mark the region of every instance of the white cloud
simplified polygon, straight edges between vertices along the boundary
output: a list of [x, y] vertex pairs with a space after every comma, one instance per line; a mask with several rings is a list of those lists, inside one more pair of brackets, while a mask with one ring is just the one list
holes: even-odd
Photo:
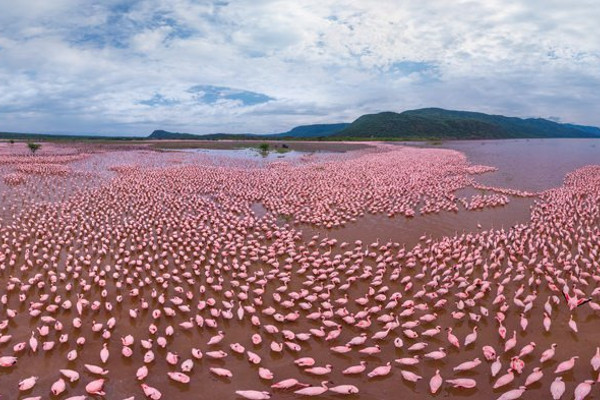
[[[143, 0], [91, 2], [82, 0], [34, 1], [0, 1], [0, 130], [94, 132], [144, 134], [155, 128], [195, 132], [230, 131], [278, 132], [300, 123], [351, 121], [362, 113], [433, 106], [526, 116], [557, 116], [566, 121], [600, 125], [595, 106], [600, 98], [600, 39], [594, 33], [600, 10], [591, 0], [568, 4], [561, 0], [503, 1], [367, 0], [363, 1], [311, 0], [293, 3], [281, 0], [231, 1]], [[187, 90], [195, 86], [230, 88], [246, 93], [262, 94], [275, 99], [263, 104], [233, 100], [202, 103]], [[151, 106], [142, 102], [152, 98], [162, 99]]]

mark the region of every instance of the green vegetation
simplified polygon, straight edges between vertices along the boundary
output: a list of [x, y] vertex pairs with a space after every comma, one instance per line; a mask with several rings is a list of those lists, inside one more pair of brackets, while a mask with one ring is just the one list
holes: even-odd
[[[190, 142], [201, 141], [217, 143], [221, 140], [250, 141], [329, 141], [429, 141], [465, 139], [551, 138], [600, 138], [600, 128], [570, 124], [564, 124], [540, 118], [532, 118], [524, 119], [473, 112], [447, 110], [436, 108], [426, 108], [399, 113], [391, 112], [363, 115], [351, 123], [305, 125], [296, 127], [287, 132], [276, 134], [236, 134], [218, 133], [203, 135], [170, 132], [163, 130], [156, 130], [147, 137], [111, 137], [76, 135], [58, 135], [0, 132], [0, 139], [14, 139], [26, 141], [88, 141], [96, 143], [120, 141], [140, 144], [149, 139], [158, 141], [179, 140], [188, 142], [180, 148], [189, 148], [194, 147]], [[178, 144], [169, 144], [169, 148], [177, 148]], [[198, 147], [207, 148], [206, 143]]]
[[275, 148], [275, 151], [280, 154], [284, 154], [289, 152], [291, 149], [287, 147], [277, 147], [279, 148]]
[[287, 132], [282, 133], [274, 135], [275, 137], [280, 138], [314, 138], [318, 139], [324, 137], [332, 135], [341, 131], [350, 125], [349, 123], [339, 123], [335, 124], [326, 124], [304, 125], [296, 127]]
[[328, 124], [299, 126], [285, 133], [272, 135], [230, 134], [195, 135], [155, 131], [149, 138], [172, 139], [184, 138], [202, 140], [228, 139], [232, 140], [283, 140], [296, 141], [300, 140], [333, 141], [434, 141], [430, 144], [439, 145], [441, 140], [471, 139], [543, 138], [559, 138], [600, 137], [600, 128], [558, 123], [540, 118], [534, 119], [524, 119], [473, 112], [447, 110], [436, 108], [427, 108], [399, 113], [391, 112], [363, 115], [350, 124]]
[[265, 154], [269, 152], [269, 149], [270, 147], [268, 143], [262, 143], [258, 145], [258, 149], [263, 153]]
[[475, 139], [537, 138], [548, 138], [597, 137], [588, 130], [580, 129], [576, 126], [561, 124], [543, 119], [525, 119], [471, 112], [446, 110], [435, 108], [427, 108], [400, 113], [386, 112], [361, 116], [348, 127], [328, 138], [332, 139], [337, 137], [352, 138], [363, 138], [369, 140], [388, 140], [393, 137], [408, 140]]
[[258, 146], [254, 147], [259, 151], [262, 156], [266, 156], [271, 152], [275, 152], [279, 154], [284, 154], [290, 151], [292, 151], [291, 150], [288, 145], [284, 144], [280, 145], [276, 142], [274, 143], [270, 143], [262, 142], [264, 143], [260, 143]]
[[338, 123], [336, 124], [326, 124], [304, 125], [296, 127], [286, 132], [274, 134], [253, 134], [249, 133], [237, 134], [218, 133], [202, 135], [198, 135], [187, 133], [171, 132], [163, 130], [154, 130], [148, 137], [148, 139], [157, 140], [216, 140], [225, 139], [248, 140], [275, 140], [286, 139], [290, 140], [299, 139], [327, 137], [339, 132], [351, 124], [347, 123]]
[[219, 133], [203, 135], [199, 135], [187, 133], [170, 132], [162, 130], [155, 130], [146, 138], [153, 140], [224, 140], [228, 139], [245, 140], [255, 140], [269, 137], [266, 135], [240, 134], [233, 134]]
[[32, 142], [28, 142], [27, 145], [32, 154], [35, 155], [36, 152], [41, 148], [41, 144], [36, 143]]

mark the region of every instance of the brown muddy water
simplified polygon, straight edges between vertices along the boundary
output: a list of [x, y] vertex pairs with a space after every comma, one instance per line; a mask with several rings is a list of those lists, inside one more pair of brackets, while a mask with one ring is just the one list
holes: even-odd
[[[344, 292], [337, 286], [320, 290], [314, 289], [333, 281], [333, 274], [315, 285], [308, 276], [324, 273], [317, 266], [300, 274], [301, 261], [289, 261], [291, 246], [278, 254], [278, 274], [286, 263], [293, 264], [288, 284], [276, 279], [266, 282], [263, 295], [250, 295], [250, 299], [261, 298], [262, 305], [256, 305], [263, 327], [253, 326], [247, 311], [242, 321], [237, 316], [239, 298], [224, 296], [227, 290], [238, 295], [240, 277], [230, 270], [220, 270], [223, 289], [213, 287], [203, 272], [192, 282], [167, 278], [165, 286], [153, 281], [139, 286], [143, 295], [137, 298], [113, 286], [118, 279], [107, 279], [106, 294], [94, 283], [88, 292], [81, 292], [82, 280], [93, 283], [88, 264], [83, 263], [83, 273], [76, 279], [67, 273], [52, 288], [26, 284], [37, 272], [45, 273], [40, 265], [24, 269], [26, 255], [36, 239], [53, 239], [52, 231], [66, 231], [50, 217], [44, 238], [33, 234], [34, 223], [25, 224], [29, 209], [44, 203], [55, 204], [74, 221], [87, 221], [79, 202], [83, 196], [98, 196], [121, 179], [130, 179], [140, 187], [108, 203], [98, 203], [107, 210], [137, 201], [156, 186], [142, 187], [146, 179], [153, 179], [163, 168], [213, 165], [202, 173], [216, 175], [220, 186], [229, 184], [218, 175], [246, 169], [270, 168], [268, 163], [245, 162], [234, 157], [181, 152], [159, 153], [142, 149], [112, 151], [106, 148], [69, 164], [74, 173], [65, 177], [31, 176], [23, 186], [0, 185], [4, 211], [0, 225], [4, 254], [17, 254], [15, 266], [3, 261], [0, 273], [0, 295], [6, 295], [6, 302], [0, 304], [0, 322], [7, 320], [7, 327], [0, 332], [13, 338], [0, 345], [0, 356], [17, 355], [16, 366], [0, 369], [0, 394], [4, 400], [40, 396], [44, 399], [62, 399], [85, 394], [85, 385], [97, 377], [85, 370], [84, 363], [100, 365], [107, 370], [104, 396], [87, 395], [96, 399], [144, 399], [135, 371], [144, 364], [140, 339], [154, 338], [155, 361], [147, 364], [149, 371], [145, 383], [160, 390], [163, 399], [237, 399], [236, 390], [270, 391], [272, 400], [302, 398], [290, 390], [273, 390], [271, 384], [290, 377], [315, 386], [327, 379], [333, 385], [350, 384], [360, 388], [360, 394], [342, 396], [328, 391], [318, 399], [414, 399], [445, 398], [496, 399], [507, 390], [517, 388], [538, 363], [541, 352], [558, 342], [555, 358], [543, 365], [544, 377], [523, 394], [522, 399], [549, 398], [556, 365], [572, 356], [580, 357], [572, 370], [562, 375], [567, 386], [563, 399], [572, 399], [575, 386], [584, 380], [598, 378], [589, 363], [599, 343], [600, 317], [590, 307], [579, 307], [571, 314], [560, 294], [561, 303], [553, 306], [551, 332], [543, 332], [544, 302], [555, 293], [542, 283], [528, 283], [535, 276], [530, 265], [521, 278], [508, 268], [505, 259], [495, 271], [505, 271], [497, 278], [485, 277], [481, 265], [494, 263], [494, 246], [482, 251], [484, 262], [467, 275], [455, 265], [476, 262], [449, 260], [446, 266], [471, 284], [479, 279], [491, 281], [491, 291], [471, 309], [481, 320], [453, 319], [463, 287], [449, 286], [449, 293], [434, 299], [414, 295], [428, 282], [444, 271], [433, 272], [431, 261], [419, 260], [416, 267], [407, 267], [408, 258], [400, 258], [401, 274], [397, 281], [389, 275], [394, 265], [385, 266], [379, 284], [371, 280], [380, 256], [389, 250], [428, 248], [437, 243], [449, 242], [454, 252], [467, 236], [481, 234], [490, 241], [502, 235], [491, 232], [521, 230], [531, 222], [533, 208], [544, 199], [508, 196], [509, 204], [470, 211], [459, 205], [458, 210], [409, 217], [367, 213], [334, 229], [294, 223], [273, 213], [251, 195], [239, 199], [240, 205], [226, 203], [218, 189], [197, 188], [198, 196], [178, 192], [172, 196], [191, 202], [175, 220], [194, 221], [190, 235], [208, 226], [218, 232], [209, 219], [194, 219], [193, 213], [222, 218], [220, 200], [230, 209], [240, 206], [242, 217], [252, 218], [245, 228], [263, 236], [269, 231], [296, 232], [295, 251], [307, 246], [315, 257], [331, 262], [336, 255], [363, 266], [354, 274], [359, 278]], [[289, 300], [285, 294], [305, 288], [316, 294], [328, 293], [330, 301], [347, 299], [350, 314], [366, 309], [353, 300], [366, 296], [370, 287], [387, 295], [386, 301], [374, 301], [372, 294], [368, 306], [387, 305], [390, 293], [401, 292], [400, 304], [411, 299], [429, 308], [399, 319], [402, 324], [435, 311], [437, 319], [414, 328], [417, 333], [440, 325], [442, 332], [433, 338], [408, 339], [400, 326], [392, 330], [383, 341], [367, 340], [365, 346], [381, 345], [381, 353], [368, 356], [355, 351], [339, 355], [329, 349], [365, 332], [370, 336], [384, 328], [375, 318], [388, 313], [399, 314], [404, 308], [373, 312], [372, 326], [364, 330], [345, 323], [337, 316], [330, 319], [344, 327], [338, 339], [289, 340], [303, 347], [298, 353], [285, 349], [280, 353], [270, 350], [271, 341], [284, 343], [281, 333], [267, 334], [263, 326], [269, 324], [298, 333], [323, 327], [322, 321], [302, 318], [308, 314], [327, 307], [322, 298], [307, 311], [282, 307], [276, 293]], [[600, 164], [596, 140], [531, 140], [521, 141], [447, 142], [442, 147], [464, 153], [468, 164], [493, 166], [499, 170], [471, 177], [482, 185], [539, 192], [562, 185], [565, 175], [585, 165]], [[91, 254], [91, 265], [118, 266], [117, 241], [104, 235], [86, 237], [81, 227], [71, 226], [80, 242], [69, 250], [64, 246], [57, 254], [57, 271], [65, 273], [69, 251], [76, 257]], [[511, 357], [533, 340], [537, 349], [525, 358], [525, 370], [510, 384], [494, 390], [489, 364], [482, 355], [482, 345], [494, 346], [502, 360], [501, 376], [506, 372]], [[186, 331], [178, 326], [196, 315], [212, 318], [208, 311], [195, 308], [198, 300], [216, 299], [215, 309], [225, 310], [222, 301], [232, 302], [233, 318], [212, 317], [218, 321], [218, 329], [196, 326]], [[369, 155], [386, 154], [391, 148], [375, 148], [366, 144], [354, 149], [342, 147], [343, 153], [323, 152], [317, 157], [305, 159], [306, 164], [328, 163], [331, 159], [347, 162]], [[504, 342], [497, 333], [498, 323], [493, 318], [500, 305], [492, 305], [501, 280], [505, 289], [507, 338], [517, 331], [517, 349], [503, 355]], [[62, 332], [55, 331], [53, 322], [44, 323], [29, 315], [29, 306], [44, 294], [51, 295], [43, 307], [70, 299], [74, 307], [41, 314], [63, 322]], [[169, 298], [186, 296], [178, 288], [194, 293], [191, 312], [153, 319], [150, 311], [168, 306], [176, 308]], [[78, 292], [92, 301], [112, 300], [113, 310], [83, 310], [81, 330], [72, 327]], [[477, 380], [477, 388], [455, 389], [445, 382], [435, 396], [429, 394], [429, 380], [438, 368], [444, 379], [469, 378]], [[180, 371], [180, 362], [192, 358], [190, 348], [200, 348], [205, 355], [194, 363], [188, 384], [170, 381], [166, 372]], [[526, 313], [529, 328], [523, 332], [519, 325], [519, 308], [513, 302], [513, 294], [524, 285], [524, 295], [536, 295], [532, 309]], [[393, 359], [428, 353], [442, 347], [449, 355], [438, 361], [421, 359], [417, 366], [400, 368]], [[292, 362], [299, 357], [314, 357], [317, 366], [332, 365], [332, 372], [321, 377], [308, 374]], [[59, 378], [62, 367], [80, 372], [79, 381], [66, 384], [66, 391], [54, 397], [49, 388]], [[33, 330], [39, 342], [56, 341], [54, 349], [14, 352], [13, 345], [30, 339]], [[299, 310], [301, 317], [297, 321], [279, 322], [259, 312], [270, 306], [283, 314]], [[220, 263], [226, 258], [214, 235], [200, 245]], [[249, 364], [246, 354], [238, 355], [228, 347], [235, 342], [263, 357], [260, 365]], [[105, 324], [112, 316], [118, 320], [108, 339], [90, 329], [95, 322]], [[571, 268], [563, 274], [588, 295], [595, 290], [597, 279], [579, 275], [588, 285], [574, 282]], [[121, 357], [121, 337], [130, 334], [135, 338], [132, 357]], [[367, 371], [391, 361], [393, 370], [385, 377], [367, 378]], [[274, 268], [259, 259], [249, 262], [249, 276], [261, 270], [268, 275]], [[483, 363], [472, 371], [457, 373], [451, 368], [478, 357]], [[342, 375], [341, 370], [366, 360], [368, 369], [361, 375]], [[140, 169], [149, 172], [138, 180], [124, 176], [115, 167]], [[19, 393], [18, 382], [30, 376], [40, 377], [33, 389]], [[461, 342], [460, 350], [448, 345], [445, 329], [451, 326]], [[129, 209], [119, 226], [129, 229], [137, 220], [130, 214], [146, 210]], [[469, 198], [484, 192], [468, 186], [455, 192], [455, 196]], [[233, 378], [219, 378], [209, 372], [210, 367], [229, 368]], [[462, 342], [476, 325], [480, 331], [475, 343], [465, 348]], [[424, 377], [415, 384], [402, 379], [401, 368]], [[102, 258], [88, 249], [103, 243], [113, 246]], [[210, 359], [205, 352], [218, 349], [229, 353], [223, 360]], [[181, 360], [175, 367], [164, 362], [167, 352], [178, 353]], [[107, 364], [102, 364], [98, 356], [104, 342], [111, 352]], [[258, 377], [259, 365], [275, 374], [273, 382]], [[221, 344], [208, 346], [207, 341], [219, 331], [226, 333]], [[165, 293], [165, 305], [150, 295], [152, 288]], [[140, 237], [125, 235], [126, 247], [140, 244]], [[567, 326], [572, 314], [579, 325], [578, 335]], [[427, 342], [426, 350], [408, 351], [410, 344]], [[478, 246], [464, 247], [466, 256], [476, 258]], [[36, 332], [44, 324], [52, 327], [46, 339]], [[171, 266], [182, 260], [175, 252], [166, 257]], [[165, 350], [155, 344], [159, 335], [168, 338]], [[250, 334], [261, 334], [262, 344], [252, 345]], [[158, 237], [158, 225], [167, 220], [158, 219], [149, 236]], [[432, 308], [440, 297], [448, 300], [447, 307]], [[597, 236], [578, 238], [598, 247]], [[586, 226], [597, 233], [598, 215]], [[27, 238], [18, 249], [13, 243], [20, 234]], [[68, 362], [66, 355], [77, 348], [78, 358]], [[593, 385], [591, 398], [600, 398], [600, 387]], [[334, 246], [318, 243], [325, 238], [338, 240]], [[58, 343], [59, 335], [67, 333], [70, 339], [64, 344]], [[131, 259], [143, 255], [141, 250], [131, 248]], [[12, 172], [12, 164], [2, 165], [1, 174]], [[154, 336], [147, 331], [151, 322], [159, 328]], [[265, 247], [275, 246], [273, 238], [261, 240]], [[393, 346], [395, 337], [403, 338], [403, 348]], [[84, 346], [74, 344], [77, 336], [87, 339]], [[412, 290], [399, 281], [410, 276]], [[113, 300], [117, 292], [125, 297], [120, 304]], [[140, 300], [143, 296], [150, 306], [143, 311]], [[168, 326], [175, 328], [172, 337], [164, 333]], [[479, 306], [489, 308], [489, 316], [482, 315]], [[131, 309], [139, 310], [137, 318], [128, 316]], [[199, 257], [189, 250], [190, 260], [187, 265]], [[338, 247], [341, 242], [351, 243], [345, 250]], [[250, 290], [261, 289], [259, 285], [248, 283]], [[169, 192], [164, 190], [165, 204], [169, 204]], [[71, 200], [77, 206], [60, 208]], [[12, 277], [21, 282], [10, 288]], [[577, 254], [577, 242], [568, 250]], [[170, 184], [169, 179], [162, 179], [162, 188]], [[106, 212], [107, 221], [118, 214]], [[597, 265], [586, 270], [598, 274]], [[15, 317], [9, 317], [9, 310], [17, 311]], [[337, 269], [342, 277], [348, 270]], [[357, 239], [364, 243], [355, 248]], [[159, 253], [144, 247], [151, 254]]]
[[566, 174], [587, 165], [596, 165], [600, 163], [600, 142], [596, 139], [521, 139], [517, 140], [453, 141], [445, 142], [440, 147], [457, 150], [465, 154], [472, 163], [497, 167], [498, 171], [482, 175], [478, 181], [486, 185], [515, 188], [532, 191], [541, 191], [561, 185]]

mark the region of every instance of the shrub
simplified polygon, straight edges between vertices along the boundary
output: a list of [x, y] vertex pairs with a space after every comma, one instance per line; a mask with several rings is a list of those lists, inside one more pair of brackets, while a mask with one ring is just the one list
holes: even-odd
[[261, 152], [266, 153], [269, 151], [269, 144], [267, 143], [262, 143], [258, 146]]
[[27, 145], [30, 150], [32, 154], [35, 154], [37, 150], [38, 150], [41, 148], [41, 144], [30, 142]]

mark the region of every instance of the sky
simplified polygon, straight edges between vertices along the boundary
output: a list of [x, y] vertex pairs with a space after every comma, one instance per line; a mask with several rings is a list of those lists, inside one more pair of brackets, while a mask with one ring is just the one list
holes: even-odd
[[550, 118], [557, 121], [600, 126], [600, 37], [596, 28], [600, 17], [599, 0], [477, 0], [242, 0], [234, 1], [172, 0], [0, 0], [0, 131], [143, 136], [157, 129], [195, 133], [279, 133], [301, 124], [351, 122], [362, 114], [430, 107], [475, 111], [513, 116]]

